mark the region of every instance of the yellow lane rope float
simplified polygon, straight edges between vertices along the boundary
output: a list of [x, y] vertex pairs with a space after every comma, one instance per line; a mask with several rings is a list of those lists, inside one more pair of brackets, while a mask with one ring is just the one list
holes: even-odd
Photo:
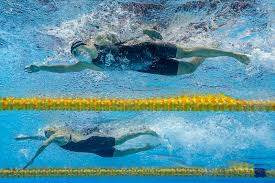
[[101, 99], [93, 98], [38, 98], [13, 98], [15, 97], [0, 98], [0, 110], [55, 110], [78, 111], [267, 111], [265, 112], [275, 111], [275, 100], [269, 100], [264, 101], [260, 100], [248, 100], [234, 99], [234, 98], [222, 95], [207, 95], [205, 96], [182, 96], [166, 98], [156, 98], [134, 99], [109, 99], [105, 98]]
[[172, 176], [195, 177], [201, 176], [210, 177], [264, 177], [275, 178], [275, 170], [268, 170], [260, 168], [253, 168], [239, 167], [237, 168], [60, 168], [38, 169], [25, 169], [27, 170], [19, 169], [0, 169], [0, 178], [4, 178], [25, 177], [80, 177], [103, 176]]

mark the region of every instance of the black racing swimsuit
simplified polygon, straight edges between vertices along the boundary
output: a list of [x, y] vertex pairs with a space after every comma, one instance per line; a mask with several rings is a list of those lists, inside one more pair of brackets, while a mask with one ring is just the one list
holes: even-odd
[[67, 150], [77, 152], [82, 152], [93, 153], [98, 155], [102, 157], [113, 157], [115, 149], [114, 147], [115, 145], [115, 138], [111, 137], [105, 137], [95, 136], [91, 136], [91, 137], [85, 140], [82, 140], [78, 142], [72, 142], [72, 141], [60, 147]]
[[174, 60], [176, 56], [177, 48], [174, 44], [166, 43], [146, 42], [130, 45], [118, 45], [100, 46], [96, 46], [100, 56], [93, 60], [93, 63], [99, 67], [105, 70], [131, 70], [155, 74], [168, 75], [177, 75], [178, 65], [178, 61]]

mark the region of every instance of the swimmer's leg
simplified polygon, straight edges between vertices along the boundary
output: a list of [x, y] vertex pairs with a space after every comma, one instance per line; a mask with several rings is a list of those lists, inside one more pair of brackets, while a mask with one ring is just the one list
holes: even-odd
[[146, 135], [154, 136], [155, 137], [159, 137], [159, 135], [155, 132], [151, 130], [147, 130], [147, 131], [135, 133], [125, 135], [121, 137], [116, 139], [115, 141], [115, 145], [119, 145], [127, 141], [135, 138], [139, 136]]
[[189, 62], [179, 61], [178, 64], [178, 68], [177, 75], [188, 74], [192, 73], [196, 70], [198, 66], [202, 64], [204, 62], [205, 58], [201, 57], [196, 57], [192, 59], [193, 60]]
[[145, 151], [152, 149], [153, 149], [159, 146], [159, 144], [157, 145], [152, 145], [148, 144], [144, 147], [140, 148], [133, 148], [124, 150], [120, 150], [116, 149], [114, 152], [113, 158], [114, 157], [119, 157], [126, 156], [128, 155], [137, 153]]
[[207, 58], [212, 57], [216, 57], [225, 56], [232, 57], [244, 64], [249, 64], [250, 62], [250, 61], [249, 57], [243, 54], [231, 52], [216, 49], [208, 48], [191, 48], [193, 49], [182, 48], [177, 46], [176, 58], [179, 59], [183, 58], [196, 57], [203, 57]]

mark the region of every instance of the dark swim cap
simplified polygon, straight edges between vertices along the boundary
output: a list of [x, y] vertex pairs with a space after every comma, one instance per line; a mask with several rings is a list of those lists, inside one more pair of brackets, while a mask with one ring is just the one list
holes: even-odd
[[71, 46], [71, 54], [73, 50], [79, 46], [83, 45], [87, 45], [83, 42], [81, 41], [77, 41], [73, 42], [73, 44]]

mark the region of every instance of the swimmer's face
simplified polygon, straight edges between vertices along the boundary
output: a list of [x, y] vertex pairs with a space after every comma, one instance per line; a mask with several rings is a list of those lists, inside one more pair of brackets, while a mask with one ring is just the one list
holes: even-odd
[[91, 63], [92, 59], [94, 59], [98, 57], [98, 53], [96, 48], [92, 45], [93, 46], [80, 45], [78, 46], [73, 49], [72, 48], [72, 53], [79, 61], [84, 62]]
[[44, 133], [45, 133], [45, 137], [49, 138], [49, 137], [57, 132], [57, 129], [55, 128], [50, 128], [46, 129]]

